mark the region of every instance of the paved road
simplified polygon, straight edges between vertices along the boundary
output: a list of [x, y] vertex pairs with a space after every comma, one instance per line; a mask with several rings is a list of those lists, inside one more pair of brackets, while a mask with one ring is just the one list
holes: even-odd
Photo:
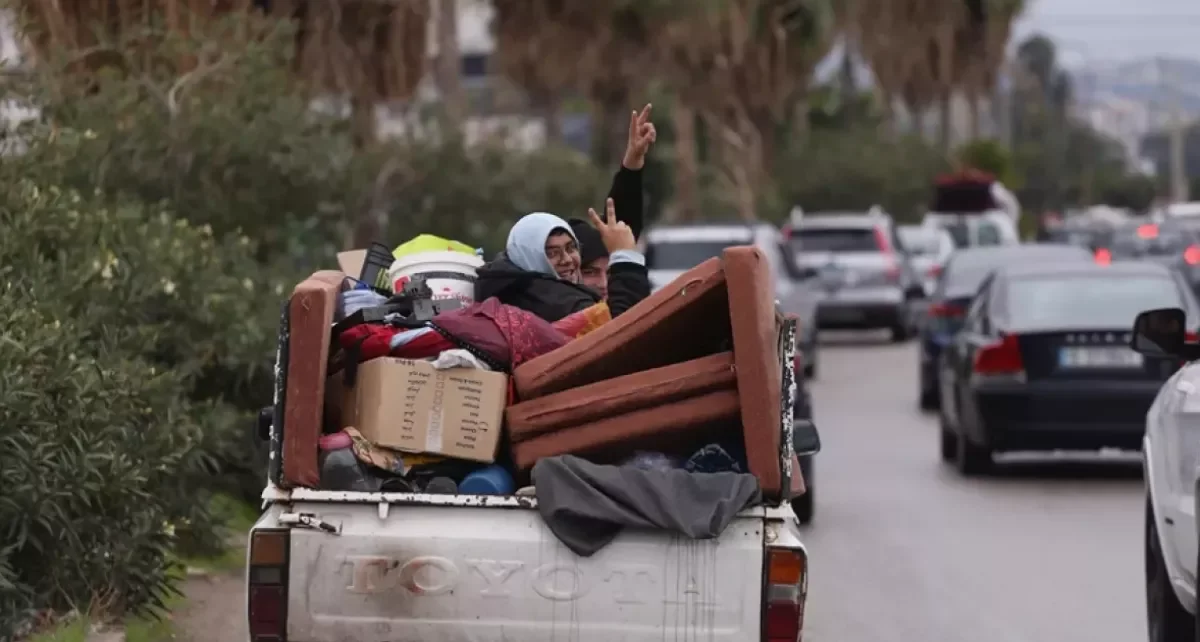
[[893, 346], [880, 336], [848, 334], [830, 338], [822, 348], [820, 381], [814, 385], [815, 409], [825, 448], [816, 461], [820, 490], [816, 520], [805, 532], [812, 568], [805, 642], [880, 642], [899, 639], [936, 642], [1129, 642], [1146, 639], [1141, 568], [1142, 482], [1135, 458], [1101, 457], [1015, 462], [996, 478], [966, 481], [938, 462], [936, 417], [924, 415], [916, 409], [916, 344]]

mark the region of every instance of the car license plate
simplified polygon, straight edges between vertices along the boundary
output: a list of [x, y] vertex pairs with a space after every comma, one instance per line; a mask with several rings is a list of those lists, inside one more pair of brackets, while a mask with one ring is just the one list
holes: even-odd
[[1063, 368], [1140, 368], [1144, 363], [1141, 355], [1124, 346], [1115, 347], [1064, 347], [1059, 350], [1059, 365]]

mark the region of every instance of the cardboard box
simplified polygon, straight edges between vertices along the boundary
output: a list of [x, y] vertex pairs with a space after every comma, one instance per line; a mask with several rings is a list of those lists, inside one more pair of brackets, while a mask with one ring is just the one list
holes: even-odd
[[486, 463], [494, 461], [497, 452], [507, 394], [507, 375], [500, 373], [470, 368], [436, 369], [428, 362], [382, 356], [359, 364], [355, 385], [349, 388], [342, 386], [340, 374], [329, 384], [342, 390], [340, 421], [343, 426], [354, 426], [368, 439], [377, 444], [403, 451], [442, 454], [450, 457]]

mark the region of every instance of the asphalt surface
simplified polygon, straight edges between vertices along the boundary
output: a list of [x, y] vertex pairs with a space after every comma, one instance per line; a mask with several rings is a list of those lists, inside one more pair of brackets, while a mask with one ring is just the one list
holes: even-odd
[[884, 335], [827, 333], [823, 337], [819, 380], [813, 386], [815, 413], [824, 448], [815, 461], [819, 497], [815, 521], [804, 530], [811, 570], [804, 642], [879, 642], [887, 640], [919, 640], [923, 642], [1127, 642], [1146, 639], [1142, 571], [1142, 507], [1144, 492], [1137, 455], [1060, 454], [1036, 458], [1014, 456], [993, 478], [965, 480], [939, 461], [936, 415], [925, 415], [917, 409], [917, 344], [892, 345]]

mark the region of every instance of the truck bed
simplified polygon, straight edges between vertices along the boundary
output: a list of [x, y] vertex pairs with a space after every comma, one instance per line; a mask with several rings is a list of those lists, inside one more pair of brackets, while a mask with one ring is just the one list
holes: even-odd
[[792, 514], [786, 508], [755, 508], [743, 511], [717, 540], [698, 541], [659, 532], [628, 530], [591, 558], [580, 558], [563, 546], [545, 526], [533, 498], [293, 491], [287, 501], [273, 501], [255, 529], [274, 528], [302, 513], [315, 516], [326, 528], [291, 528], [287, 572], [287, 641], [292, 642], [643, 642], [669, 640], [742, 641], [759, 639], [762, 621], [765, 542], [778, 540]]

